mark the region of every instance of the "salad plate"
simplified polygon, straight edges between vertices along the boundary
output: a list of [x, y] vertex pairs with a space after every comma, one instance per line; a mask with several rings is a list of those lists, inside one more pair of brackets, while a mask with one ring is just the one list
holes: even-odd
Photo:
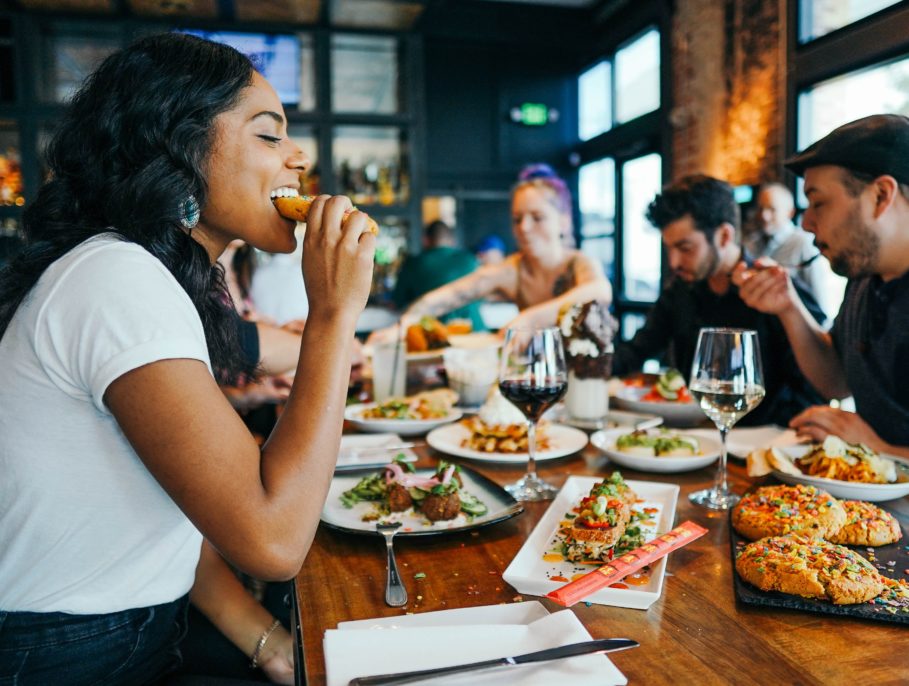
[[616, 390], [612, 399], [616, 407], [627, 411], [661, 416], [666, 424], [675, 427], [689, 427], [705, 422], [706, 416], [694, 400], [684, 402], [667, 400], [654, 401], [643, 399], [651, 392], [649, 387], [623, 384]]
[[[491, 525], [513, 517], [523, 512], [523, 506], [497, 484], [484, 476], [461, 465], [462, 489], [474, 496], [486, 506], [487, 510], [485, 514], [471, 518], [460, 515], [454, 519], [432, 523], [421, 515], [397, 513], [387, 516], [402, 523], [395, 537], [411, 537], [430, 536], [471, 530]], [[364, 521], [363, 517], [375, 510], [375, 504], [370, 502], [360, 502], [347, 509], [341, 501], [341, 494], [353, 488], [366, 476], [380, 470], [364, 470], [334, 475], [321, 516], [321, 521], [329, 527], [348, 533], [378, 535], [376, 528], [376, 520]], [[433, 476], [436, 469], [418, 469], [414, 473], [421, 476]]]
[[[609, 457], [610, 462], [635, 470], [659, 473], [675, 473], [696, 470], [712, 464], [719, 456], [721, 448], [718, 440], [698, 435], [694, 436], [700, 447], [700, 454], [689, 456], [658, 456], [637, 454], [619, 450], [615, 444], [620, 437], [629, 434], [629, 428], [621, 428], [595, 432], [591, 437], [591, 443]], [[665, 431], [665, 435], [675, 437], [685, 437], [685, 432]], [[650, 431], [649, 434], [659, 434], [659, 431]]]
[[423, 434], [437, 427], [457, 420], [462, 416], [462, 412], [455, 408], [450, 409], [445, 416], [431, 419], [407, 419], [389, 418], [375, 419], [363, 417], [367, 410], [377, 407], [376, 403], [348, 405], [343, 416], [355, 428], [361, 431], [373, 433], [392, 433], [402, 436], [409, 436]]
[[[572, 509], [603, 478], [595, 477], [569, 476], [564, 485], [504, 573], [503, 578], [520, 592], [543, 596], [569, 582], [594, 570], [596, 566], [578, 564], [563, 559], [552, 551], [560, 546], [557, 534]], [[640, 524], [646, 541], [672, 529], [675, 517], [676, 503], [680, 489], [678, 485], [645, 481], [626, 480], [640, 500], [633, 508], [652, 515]], [[661, 597], [667, 558], [663, 557], [651, 567], [649, 574], [638, 578], [639, 585], [633, 585], [627, 577], [616, 586], [603, 589], [586, 598], [586, 602], [635, 609], [646, 609]]]
[[[426, 437], [427, 443], [434, 449], [449, 455], [475, 460], [481, 462], [504, 463], [526, 463], [529, 455], [525, 452], [511, 453], [478, 451], [464, 446], [464, 442], [470, 438], [471, 431], [460, 422], [439, 427], [431, 431]], [[576, 428], [555, 424], [546, 424], [544, 430], [549, 438], [549, 447], [545, 450], [537, 450], [536, 457], [537, 462], [561, 458], [575, 453], [587, 446], [588, 438], [584, 432]]]

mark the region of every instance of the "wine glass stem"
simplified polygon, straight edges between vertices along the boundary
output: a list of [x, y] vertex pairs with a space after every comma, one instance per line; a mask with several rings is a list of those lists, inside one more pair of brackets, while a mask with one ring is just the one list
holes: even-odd
[[717, 470], [714, 489], [717, 496], [724, 496], [728, 493], [727, 474], [727, 436], [729, 432], [729, 427], [718, 427], [721, 438], [721, 448], [720, 459]]
[[528, 441], [528, 461], [526, 477], [532, 480], [536, 478], [535, 463], [536, 439], [536, 422], [529, 419], [527, 433]]

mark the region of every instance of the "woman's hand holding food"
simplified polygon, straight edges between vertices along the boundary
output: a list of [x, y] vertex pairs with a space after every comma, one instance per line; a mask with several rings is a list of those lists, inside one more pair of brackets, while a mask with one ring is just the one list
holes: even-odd
[[308, 213], [306, 234], [304, 239], [303, 268], [310, 301], [310, 321], [318, 317], [333, 318], [339, 315], [357, 317], [365, 306], [371, 288], [375, 239], [368, 226], [368, 216], [358, 211], [348, 213], [351, 207], [350, 200], [343, 196], [320, 196], [314, 200]]

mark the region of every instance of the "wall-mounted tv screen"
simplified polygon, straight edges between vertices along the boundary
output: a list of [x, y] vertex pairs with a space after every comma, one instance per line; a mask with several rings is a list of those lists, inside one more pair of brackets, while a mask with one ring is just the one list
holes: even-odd
[[253, 62], [256, 68], [271, 84], [277, 92], [283, 104], [297, 104], [300, 99], [300, 76], [301, 62], [299, 41], [296, 36], [279, 34], [228, 32], [221, 32], [181, 29], [182, 32], [231, 46], [249, 57]]

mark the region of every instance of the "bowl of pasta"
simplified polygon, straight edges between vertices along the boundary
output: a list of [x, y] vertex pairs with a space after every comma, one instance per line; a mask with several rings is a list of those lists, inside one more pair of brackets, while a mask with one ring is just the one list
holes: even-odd
[[749, 457], [751, 461], [765, 460], [768, 470], [785, 483], [814, 485], [839, 498], [872, 501], [886, 501], [909, 495], [909, 467], [890, 456], [879, 454], [860, 444], [850, 444], [834, 436], [829, 436], [823, 443], [770, 448], [763, 451], [756, 451]]

